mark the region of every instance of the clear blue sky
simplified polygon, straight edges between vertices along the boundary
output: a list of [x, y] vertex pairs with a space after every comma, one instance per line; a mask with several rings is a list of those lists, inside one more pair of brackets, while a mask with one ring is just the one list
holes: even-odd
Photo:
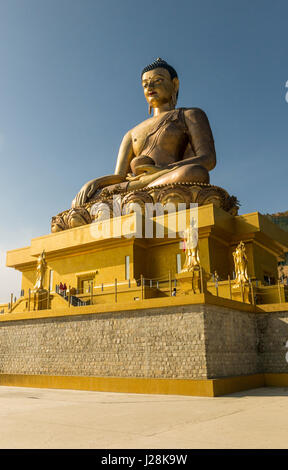
[[3, 267], [5, 250], [30, 245], [30, 238], [49, 233], [51, 217], [68, 208], [83, 183], [98, 176], [113, 173], [119, 145], [123, 136], [130, 128], [148, 117], [146, 103], [142, 93], [140, 75], [142, 68], [159, 56], [171, 63], [177, 70], [180, 80], [179, 106], [201, 108], [207, 113], [215, 139], [218, 162], [211, 175], [211, 183], [223, 187], [241, 200], [241, 213], [256, 211], [267, 213], [288, 210], [287, 191], [287, 130], [288, 104], [285, 99], [288, 76], [287, 57], [287, 30], [288, 0], [200, 0], [147, 0], [143, 2], [133, 0], [0, 0], [0, 141], [2, 209], [1, 214], [0, 249], [2, 266], [0, 270], [0, 301], [7, 300], [11, 291], [18, 293], [20, 286], [13, 271]]

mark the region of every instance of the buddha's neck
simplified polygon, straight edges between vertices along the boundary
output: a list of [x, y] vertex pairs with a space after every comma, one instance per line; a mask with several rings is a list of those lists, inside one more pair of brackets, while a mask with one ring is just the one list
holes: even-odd
[[162, 113], [175, 109], [170, 103], [166, 103], [156, 108], [153, 108], [153, 116], [155, 117], [161, 114]]

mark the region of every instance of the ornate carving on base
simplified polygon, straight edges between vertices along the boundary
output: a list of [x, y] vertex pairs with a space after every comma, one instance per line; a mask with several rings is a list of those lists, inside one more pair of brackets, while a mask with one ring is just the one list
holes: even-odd
[[105, 188], [92, 200], [83, 206], [74, 208], [63, 212], [52, 218], [51, 229], [52, 232], [57, 232], [113, 217], [115, 217], [133, 212], [140, 209], [144, 215], [145, 203], [159, 203], [164, 206], [172, 202], [177, 209], [178, 204], [185, 204], [187, 209], [191, 203], [196, 203], [202, 206], [211, 203], [233, 215], [237, 215], [239, 207], [239, 202], [235, 196], [230, 196], [223, 188], [204, 183], [173, 183], [132, 191], [128, 191], [113, 187], [113, 189]]
[[70, 228], [74, 228], [83, 225], [91, 223], [91, 220], [90, 213], [83, 207], [75, 209], [74, 208], [70, 210], [67, 216], [67, 223], [69, 227]]
[[65, 215], [59, 214], [57, 216], [53, 216], [51, 222], [51, 232], [54, 233], [65, 230], [69, 228], [65, 222]]
[[84, 207], [80, 207], [76, 208], [73, 208], [67, 211], [63, 212], [52, 218], [51, 225], [51, 229], [52, 233], [62, 231], [68, 229], [77, 227], [88, 224], [92, 222], [90, 214], [88, 210]]
[[121, 211], [123, 215], [124, 215], [128, 214], [132, 212], [136, 212], [140, 209], [142, 214], [145, 214], [145, 204], [148, 203], [154, 203], [154, 200], [151, 194], [150, 194], [144, 190], [140, 190], [142, 191], [137, 191], [128, 193], [122, 200], [121, 203]]

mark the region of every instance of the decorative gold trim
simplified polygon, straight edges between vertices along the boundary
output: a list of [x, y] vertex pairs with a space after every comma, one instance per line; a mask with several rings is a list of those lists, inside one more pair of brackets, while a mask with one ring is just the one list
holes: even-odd
[[99, 271], [98, 270], [94, 270], [92, 271], [86, 271], [75, 273], [75, 275], [77, 278], [88, 277], [86, 276], [91, 276], [95, 277], [96, 273], [97, 275]]

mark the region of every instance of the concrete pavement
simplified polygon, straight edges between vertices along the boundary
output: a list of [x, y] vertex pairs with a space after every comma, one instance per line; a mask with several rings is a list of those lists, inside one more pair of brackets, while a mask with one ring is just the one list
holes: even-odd
[[8, 449], [186, 449], [215, 449], [219, 448], [230, 449], [248, 448], [279, 449], [288, 448], [288, 388], [262, 388], [215, 398], [162, 395], [123, 394], [66, 390], [36, 389], [0, 386], [0, 449]]

